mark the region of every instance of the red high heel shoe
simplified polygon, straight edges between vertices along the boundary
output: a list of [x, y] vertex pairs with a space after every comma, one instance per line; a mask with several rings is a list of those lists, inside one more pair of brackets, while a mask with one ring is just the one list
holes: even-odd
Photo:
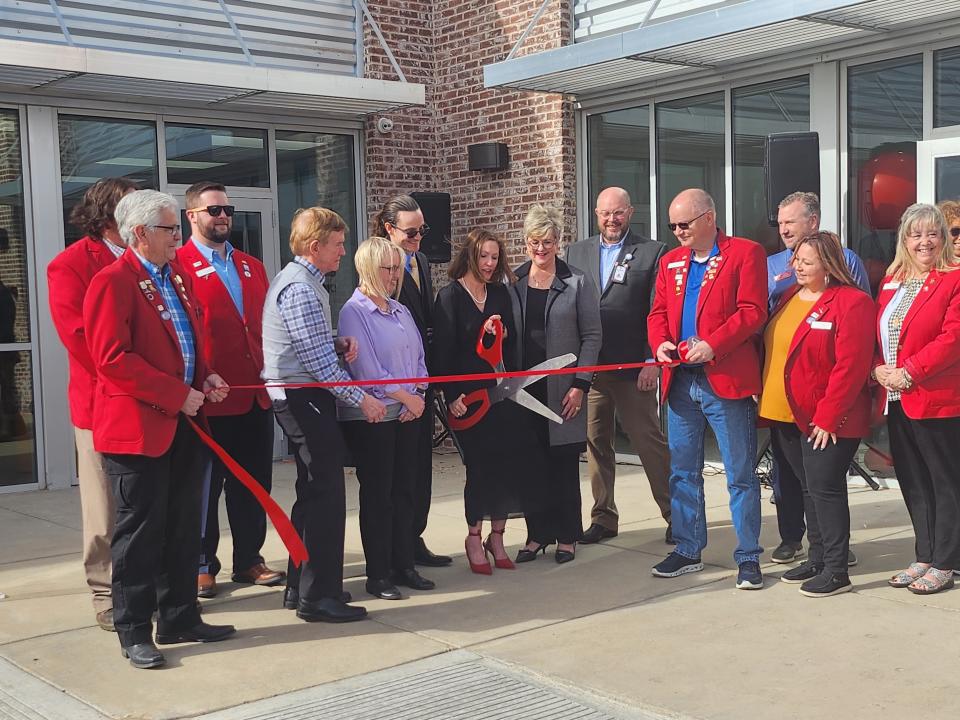
[[[480, 537], [480, 533], [468, 531], [468, 537], [465, 541], [465, 551], [469, 566], [473, 573], [485, 575], [492, 575], [492, 568], [489, 562], [479, 563], [475, 563], [470, 560], [468, 549], [469, 536]], [[486, 547], [482, 544], [486, 559]]]
[[[485, 552], [491, 554], [494, 558], [495, 567], [499, 569], [515, 569], [515, 564], [507, 557], [501, 558], [497, 558], [492, 548], [490, 534], [487, 538], [484, 542], [483, 545]], [[492, 529], [491, 534], [496, 533], [504, 536], [505, 529], [498, 530]]]

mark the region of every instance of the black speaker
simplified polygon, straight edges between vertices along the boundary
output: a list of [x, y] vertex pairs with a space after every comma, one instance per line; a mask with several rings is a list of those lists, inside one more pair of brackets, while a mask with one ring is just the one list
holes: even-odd
[[427, 257], [430, 263], [442, 263], [451, 261], [451, 197], [449, 193], [431, 192], [414, 192], [410, 195], [416, 200], [424, 216], [424, 220], [430, 229], [426, 236], [422, 238], [420, 249]]
[[509, 153], [507, 144], [496, 142], [487, 142], [468, 145], [468, 167], [470, 171], [485, 170], [503, 171], [509, 167]]
[[777, 226], [778, 205], [788, 195], [794, 192], [813, 192], [820, 196], [819, 140], [817, 132], [783, 133], [767, 135], [764, 170], [768, 216], [768, 221], [771, 226]]

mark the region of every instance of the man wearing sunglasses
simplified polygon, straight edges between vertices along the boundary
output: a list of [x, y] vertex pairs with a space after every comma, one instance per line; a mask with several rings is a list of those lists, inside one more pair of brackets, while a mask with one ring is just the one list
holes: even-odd
[[[195, 294], [202, 311], [205, 355], [209, 365], [216, 368], [233, 385], [259, 384], [263, 363], [262, 340], [262, 313], [269, 282], [261, 261], [232, 247], [230, 240], [234, 210], [221, 183], [202, 181], [188, 187], [185, 197], [191, 236], [178, 251], [178, 262], [191, 277]], [[266, 567], [261, 551], [266, 535], [266, 518], [264, 509], [218, 459], [214, 459], [205, 489], [197, 592], [200, 597], [214, 597], [217, 593], [216, 577], [222, 565], [217, 556], [219, 537], [219, 499], [224, 493], [233, 542], [233, 582], [269, 586], [283, 582], [285, 573]], [[270, 400], [264, 390], [235, 390], [225, 402], [210, 407], [208, 417], [214, 439], [269, 492], [272, 485], [273, 420]]]
[[[599, 233], [571, 245], [566, 251], [567, 262], [595, 284], [600, 303], [602, 341], [599, 364], [629, 363], [651, 358], [645, 320], [650, 308], [659, 259], [666, 250], [666, 245], [631, 232], [630, 223], [633, 211], [629, 194], [623, 188], [609, 187], [598, 194], [595, 211]], [[616, 417], [629, 438], [631, 446], [642, 462], [654, 498], [667, 525], [666, 542], [671, 543], [668, 449], [658, 417], [656, 392], [659, 376], [658, 367], [602, 373], [595, 378], [587, 397], [587, 448], [588, 470], [594, 499], [590, 525], [581, 538], [581, 543], [595, 543], [618, 535], [619, 514], [614, 499], [616, 460], [615, 444]]]
[[651, 570], [656, 577], [673, 577], [702, 570], [701, 552], [707, 543], [703, 470], [704, 436], [708, 422], [717, 439], [726, 474], [732, 519], [738, 542], [733, 556], [738, 566], [737, 589], [761, 589], [763, 582], [759, 564], [760, 490], [754, 467], [756, 448], [756, 403], [752, 397], [760, 393], [761, 368], [756, 336], [767, 318], [766, 256], [762, 247], [751, 240], [728, 236], [717, 227], [715, 203], [708, 193], [700, 189], [685, 189], [669, 205], [669, 227], [680, 244], [661, 258], [653, 307], [647, 322], [651, 346], [660, 362], [681, 362], [677, 368], [664, 368], [660, 399], [667, 404], [669, 441], [671, 460], [671, 516], [676, 550]]

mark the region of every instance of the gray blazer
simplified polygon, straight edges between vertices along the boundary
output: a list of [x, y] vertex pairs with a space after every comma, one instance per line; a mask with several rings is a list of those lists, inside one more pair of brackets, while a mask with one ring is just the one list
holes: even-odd
[[[628, 231], [617, 259], [618, 264], [627, 264], [625, 283], [608, 282], [605, 289], [600, 289], [600, 235], [567, 246], [565, 256], [567, 263], [582, 273], [593, 287], [599, 302], [603, 333], [603, 343], [599, 356], [599, 364], [615, 364], [641, 362], [652, 357], [647, 338], [647, 317], [651, 308], [660, 258], [667, 248], [664, 244], [632, 233]], [[615, 371], [618, 377], [635, 379], [640, 370]]]
[[[595, 366], [601, 345], [601, 326], [598, 299], [595, 288], [578, 272], [573, 271], [566, 263], [558, 259], [556, 274], [547, 299], [545, 320], [547, 357], [552, 358], [567, 353], [577, 354], [577, 366]], [[584, 405], [574, 418], [561, 424], [549, 422], [550, 445], [558, 445], [585, 442], [587, 419], [587, 392], [593, 373], [583, 372], [575, 374], [548, 376], [547, 381], [548, 406], [560, 416], [563, 398], [576, 379], [584, 387]], [[517, 367], [521, 367], [522, 341], [525, 324], [528, 282], [531, 262], [527, 261], [516, 270], [517, 282], [509, 288], [519, 341], [514, 344], [517, 355]]]

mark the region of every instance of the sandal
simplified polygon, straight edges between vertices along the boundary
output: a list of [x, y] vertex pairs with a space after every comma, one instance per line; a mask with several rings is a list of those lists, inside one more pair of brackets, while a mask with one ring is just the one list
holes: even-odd
[[954, 586], [953, 570], [941, 570], [931, 566], [923, 576], [912, 583], [908, 586], [908, 590], [916, 594], [923, 595], [927, 595], [936, 593]]
[[907, 587], [920, 578], [924, 576], [932, 565], [916, 562], [912, 562], [908, 568], [896, 574], [887, 581], [889, 585], [896, 588], [902, 588]]

